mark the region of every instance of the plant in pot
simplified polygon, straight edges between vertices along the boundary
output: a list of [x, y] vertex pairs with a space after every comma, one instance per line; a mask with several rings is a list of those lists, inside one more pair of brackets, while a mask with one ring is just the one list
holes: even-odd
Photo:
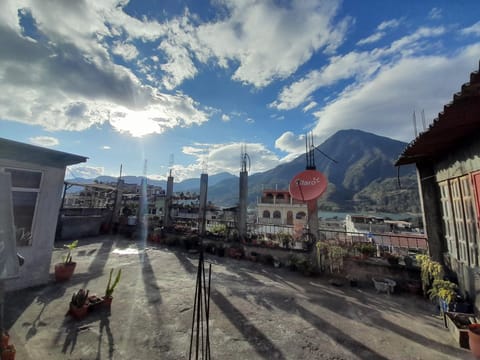
[[121, 274], [121, 269], [119, 269], [112, 284], [112, 278], [114, 269], [110, 270], [109, 278], [106, 289], [104, 298], [103, 299], [103, 304], [108, 307], [110, 307], [113, 299], [112, 295], [114, 291], [120, 280]]
[[55, 278], [57, 282], [69, 280], [72, 276], [76, 266], [76, 262], [72, 262], [72, 250], [78, 246], [78, 240], [76, 240], [71, 243], [63, 246], [68, 249], [68, 251], [62, 263], [55, 264]]
[[390, 253], [386, 253], [385, 252], [384, 257], [390, 265], [398, 265], [399, 263], [399, 257], [397, 255]]
[[428, 290], [427, 295], [428, 293], [430, 299], [435, 301], [436, 299], [438, 302], [440, 307], [440, 311], [443, 313], [449, 310], [449, 305], [456, 299], [458, 287], [456, 284], [448, 280], [435, 279], [432, 284], [432, 287]]
[[366, 259], [375, 255], [376, 251], [376, 246], [370, 243], [359, 243], [356, 247], [361, 254], [362, 256], [362, 258]]
[[15, 360], [16, 350], [15, 346], [12, 344], [10, 344], [5, 347], [3, 347], [0, 349], [1, 357], [2, 360]]
[[70, 315], [78, 320], [82, 319], [87, 315], [88, 311], [88, 304], [89, 290], [80, 289], [75, 293], [72, 296], [70, 304], [69, 311]]

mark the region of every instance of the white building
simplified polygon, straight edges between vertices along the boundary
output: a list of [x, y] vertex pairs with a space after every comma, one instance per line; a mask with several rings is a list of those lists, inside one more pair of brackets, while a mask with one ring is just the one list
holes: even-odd
[[16, 249], [25, 259], [24, 265], [20, 267], [19, 276], [6, 282], [7, 289], [18, 289], [46, 283], [49, 279], [50, 265], [59, 209], [61, 205], [62, 191], [66, 166], [87, 161], [85, 157], [39, 147], [0, 138], [0, 171], [11, 175], [11, 189], [0, 189], [4, 195], [10, 192], [13, 205], [13, 216], [16, 235]]

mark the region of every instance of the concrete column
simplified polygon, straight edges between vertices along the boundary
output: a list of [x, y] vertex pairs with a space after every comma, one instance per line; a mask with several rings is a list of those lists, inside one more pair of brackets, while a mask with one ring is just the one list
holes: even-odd
[[245, 240], [247, 233], [247, 210], [248, 188], [248, 171], [240, 171], [239, 190], [239, 209], [238, 224], [239, 236], [241, 240]]
[[200, 188], [199, 211], [199, 234], [201, 235], [205, 235], [206, 229], [206, 208], [207, 202], [208, 180], [208, 174], [201, 174], [200, 183]]
[[307, 201], [308, 221], [309, 230], [312, 235], [314, 235], [314, 239], [316, 240], [318, 236], [318, 210], [317, 199], [315, 199]]
[[164, 226], [167, 227], [171, 226], [171, 211], [173, 192], [173, 185], [174, 179], [172, 175], [171, 177], [171, 172], [169, 177], [168, 175], [167, 182], [166, 197], [165, 201], [164, 218]]

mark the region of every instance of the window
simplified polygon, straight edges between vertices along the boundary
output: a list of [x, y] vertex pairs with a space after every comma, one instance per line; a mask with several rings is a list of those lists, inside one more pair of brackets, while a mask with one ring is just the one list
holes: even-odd
[[277, 210], [273, 212], [273, 218], [277, 219], [281, 219], [281, 212]]
[[28, 246], [32, 245], [32, 236], [35, 213], [42, 176], [42, 172], [7, 168], [4, 171], [11, 174], [14, 222], [16, 231], [17, 246]]
[[299, 211], [296, 215], [296, 219], [298, 220], [307, 218], [306, 217], [306, 213], [302, 211], [300, 213]]
[[264, 210], [266, 211], [263, 211], [263, 213], [262, 217], [265, 218], [270, 218], [270, 212], [268, 210]]

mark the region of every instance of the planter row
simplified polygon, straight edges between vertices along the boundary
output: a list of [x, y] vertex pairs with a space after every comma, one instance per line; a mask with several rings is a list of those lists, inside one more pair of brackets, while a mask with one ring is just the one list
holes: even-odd
[[99, 298], [93, 295], [88, 298], [86, 303], [82, 307], [78, 307], [70, 303], [69, 309], [67, 315], [71, 316], [77, 320], [81, 320], [85, 318], [89, 313], [100, 310], [111, 310], [111, 305], [113, 298], [111, 297], [101, 297]]

